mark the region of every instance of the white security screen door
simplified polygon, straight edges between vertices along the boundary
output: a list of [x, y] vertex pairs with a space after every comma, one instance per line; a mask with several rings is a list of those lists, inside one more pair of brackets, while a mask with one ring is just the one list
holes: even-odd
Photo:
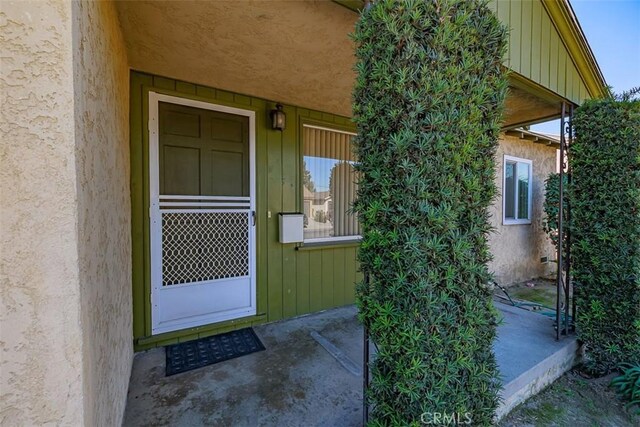
[[149, 97], [149, 136], [150, 216], [152, 332], [156, 334], [253, 315], [256, 311], [255, 261], [255, 195], [254, 172], [255, 117], [254, 112], [150, 92]]

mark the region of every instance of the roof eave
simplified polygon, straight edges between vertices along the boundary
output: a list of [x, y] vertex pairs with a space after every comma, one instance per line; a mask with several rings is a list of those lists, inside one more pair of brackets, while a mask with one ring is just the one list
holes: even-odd
[[512, 136], [535, 143], [556, 148], [559, 148], [560, 144], [560, 140], [554, 137], [523, 129], [512, 129], [505, 132], [508, 136]]
[[599, 97], [606, 96], [609, 92], [608, 86], [591, 48], [577, 19], [569, 0], [542, 0], [543, 5], [547, 11], [570, 55], [576, 67], [588, 90], [591, 97]]

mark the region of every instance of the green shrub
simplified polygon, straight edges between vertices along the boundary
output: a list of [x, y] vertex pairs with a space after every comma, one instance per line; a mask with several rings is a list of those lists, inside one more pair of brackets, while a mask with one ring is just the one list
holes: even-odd
[[627, 364], [621, 364], [622, 374], [612, 380], [611, 384], [622, 397], [628, 401], [628, 407], [636, 406], [638, 415], [640, 412], [640, 364], [635, 365]]
[[[560, 175], [557, 173], [551, 173], [545, 181], [545, 194], [543, 207], [545, 215], [543, 223], [543, 229], [550, 238], [555, 246], [557, 246], [558, 240], [558, 222], [559, 200], [560, 199], [559, 192]], [[562, 244], [566, 243], [566, 230], [568, 230], [569, 221], [567, 205], [568, 195], [568, 175], [563, 175], [564, 194], [563, 215], [563, 221], [565, 233], [565, 239]]]
[[373, 364], [368, 400], [372, 404], [371, 425], [420, 425], [422, 413], [436, 412], [472, 418], [473, 425], [490, 425], [498, 400], [497, 368], [492, 346], [496, 332], [496, 315], [487, 284], [491, 279], [487, 264], [491, 257], [486, 238], [491, 229], [488, 210], [494, 198], [495, 153], [508, 81], [501, 63], [506, 45], [506, 31], [483, 1], [445, 0], [439, 2], [378, 0], [362, 15], [355, 31], [357, 76], [354, 93], [354, 115], [358, 128], [356, 147], [360, 175], [358, 197], [353, 209], [358, 213], [363, 237], [359, 254], [362, 271], [371, 279], [358, 285], [357, 299], [360, 315], [379, 351]]
[[[551, 173], [545, 181], [545, 196], [543, 205], [543, 209], [545, 213], [545, 217], [543, 221], [543, 230], [547, 233], [556, 248], [558, 244], [558, 219], [560, 194], [559, 193], [560, 175], [557, 173]], [[568, 234], [569, 227], [568, 190], [568, 183], [569, 185], [568, 175], [564, 174], [563, 179], [564, 190], [563, 219], [563, 269], [566, 269], [568, 264]]]
[[586, 343], [589, 358], [588, 369], [597, 374], [604, 374], [622, 362], [640, 363], [640, 101], [608, 99], [587, 101], [577, 109], [573, 121], [576, 137], [571, 147], [572, 183], [570, 188], [573, 280], [578, 307], [577, 322], [579, 337]]

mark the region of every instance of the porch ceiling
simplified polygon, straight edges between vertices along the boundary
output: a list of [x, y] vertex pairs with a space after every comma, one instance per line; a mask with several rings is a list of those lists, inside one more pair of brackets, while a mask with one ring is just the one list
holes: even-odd
[[351, 116], [351, 90], [355, 75], [353, 69], [355, 60], [352, 43], [348, 35], [352, 31], [358, 15], [336, 3], [324, 1], [288, 1], [284, 2], [244, 1], [117, 1], [117, 7], [131, 68], [138, 70], [280, 102], [348, 116]]
[[[353, 44], [349, 38], [358, 15], [334, 2], [312, 0], [275, 2], [253, 1], [236, 2], [232, 1], [116, 1], [121, 26], [127, 50], [129, 64], [132, 69], [266, 99], [351, 117], [351, 95], [354, 78], [354, 61]], [[514, 80], [507, 101], [504, 120], [505, 128], [544, 120], [559, 115], [560, 99], [545, 97]]]
[[550, 120], [560, 116], [561, 112], [561, 100], [552, 100], [543, 98], [532, 94], [526, 90], [511, 84], [505, 105], [503, 128], [512, 128], [521, 126]]

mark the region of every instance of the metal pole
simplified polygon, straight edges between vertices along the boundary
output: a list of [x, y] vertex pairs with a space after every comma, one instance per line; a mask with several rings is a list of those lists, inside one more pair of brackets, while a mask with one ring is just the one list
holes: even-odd
[[[367, 400], [367, 393], [369, 382], [369, 356], [370, 346], [368, 330], [367, 324], [365, 319], [363, 330], [363, 381], [363, 426], [366, 426], [368, 424], [369, 412], [369, 406]], [[369, 291], [369, 274], [365, 272], [364, 282], [365, 280], [365, 288]]]
[[[568, 314], [569, 296], [569, 292], [573, 291], [572, 306], [571, 310], [572, 328], [575, 332], [576, 318], [576, 307], [575, 292], [571, 278], [571, 229], [570, 226], [567, 230], [567, 242], [566, 255], [567, 259], [566, 262], [567, 266], [566, 271], [566, 277], [568, 293], [567, 296], [567, 312]], [[573, 136], [572, 121], [574, 108], [571, 104], [569, 112], [568, 141], [568, 149], [573, 141]], [[571, 187], [572, 177], [571, 165], [569, 159], [568, 152], [567, 154], [568, 176], [567, 175], [568, 186]], [[570, 200], [567, 201], [567, 219], [571, 225], [571, 207]]]
[[366, 426], [368, 422], [368, 409], [367, 394], [369, 379], [369, 344], [368, 329], [365, 324], [364, 329], [364, 343], [363, 366], [363, 426]]
[[[564, 320], [565, 336], [568, 336], [569, 332], [569, 313], [570, 309], [569, 304], [570, 303], [569, 296], [570, 293], [569, 262], [570, 249], [568, 240], [569, 230], [567, 227], [567, 241], [565, 247], [565, 255], [564, 262], [567, 266], [564, 273], [564, 285], [565, 299]], [[570, 180], [569, 157], [568, 139], [565, 137], [564, 143], [565, 149], [565, 159], [567, 174], [567, 180]], [[570, 113], [569, 114], [565, 127], [568, 136], [570, 130]], [[569, 206], [567, 203], [567, 217], [569, 217]], [[561, 199], [564, 205], [564, 191]], [[565, 164], [563, 164], [563, 169], [565, 168]], [[572, 106], [570, 106], [570, 111], [571, 111]]]
[[560, 130], [560, 159], [559, 182], [559, 196], [558, 219], [557, 257], [557, 276], [556, 319], [556, 340], [560, 341], [561, 327], [561, 291], [564, 287], [562, 283], [563, 275], [563, 203], [564, 190], [563, 186], [564, 174], [564, 160], [565, 136], [564, 129], [566, 110], [566, 105], [563, 101], [562, 106]]

